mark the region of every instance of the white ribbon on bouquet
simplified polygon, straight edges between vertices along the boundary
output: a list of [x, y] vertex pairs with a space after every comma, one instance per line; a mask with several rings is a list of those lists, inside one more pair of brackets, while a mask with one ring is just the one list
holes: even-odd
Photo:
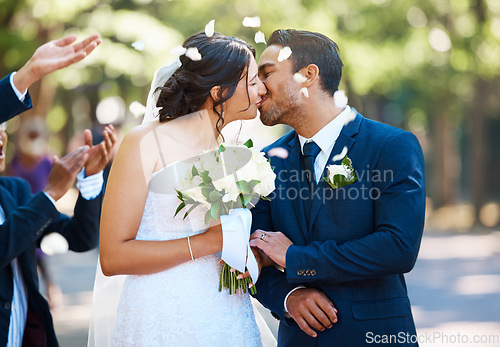
[[256, 283], [259, 275], [258, 264], [249, 244], [250, 234], [251, 230], [252, 216], [251, 212], [245, 208], [239, 208], [230, 210], [228, 215], [220, 216], [221, 224], [223, 232], [223, 243], [221, 259], [231, 267], [243, 273], [247, 270], [244, 269], [247, 268], [254, 284]]

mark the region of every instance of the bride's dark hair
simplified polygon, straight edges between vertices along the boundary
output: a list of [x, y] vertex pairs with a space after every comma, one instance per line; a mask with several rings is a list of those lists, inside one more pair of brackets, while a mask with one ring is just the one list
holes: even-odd
[[[219, 133], [224, 122], [223, 115], [223, 103], [232, 97], [240, 80], [246, 76], [248, 81], [248, 67], [252, 56], [255, 57], [255, 51], [253, 47], [244, 41], [234, 37], [228, 37], [216, 32], [211, 37], [207, 37], [203, 31], [188, 37], [182, 46], [187, 49], [195, 46], [203, 59], [194, 61], [184, 55], [180, 56], [181, 66], [167, 81], [163, 87], [159, 87], [160, 93], [156, 106], [161, 108], [158, 119], [162, 122], [174, 119], [198, 111], [210, 95], [211, 89], [215, 86], [220, 86], [220, 92], [212, 107], [220, 119], [216, 122]], [[221, 112], [217, 111], [217, 106], [221, 106]]]

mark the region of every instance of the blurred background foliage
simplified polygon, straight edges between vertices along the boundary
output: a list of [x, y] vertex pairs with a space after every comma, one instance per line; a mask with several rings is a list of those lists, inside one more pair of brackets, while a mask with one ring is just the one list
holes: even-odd
[[[341, 86], [349, 97], [349, 104], [370, 118], [410, 130], [418, 136], [424, 151], [426, 162], [429, 209], [447, 216], [451, 222], [442, 227], [469, 228], [474, 225], [497, 226], [500, 219], [500, 182], [500, 137], [496, 135], [500, 130], [500, 2], [496, 0], [422, 0], [418, 1], [370, 0], [201, 0], [0, 0], [0, 76], [21, 67], [40, 44], [73, 32], [81, 39], [98, 31], [105, 41], [91, 56], [76, 66], [59, 72], [29, 88], [36, 107], [30, 113], [44, 116], [52, 133], [51, 146], [61, 153], [74, 133], [102, 122], [120, 123], [126, 128], [138, 122], [129, 110], [129, 105], [135, 100], [145, 103], [150, 81], [155, 70], [164, 63], [174, 58], [170, 52], [173, 47], [180, 45], [185, 37], [200, 30], [214, 18], [216, 31], [245, 39], [256, 47], [259, 56], [266, 45], [254, 43], [255, 32], [260, 29], [268, 37], [276, 28], [296, 28], [324, 33], [338, 43], [345, 66]], [[260, 28], [242, 27], [242, 19], [259, 15], [262, 24]], [[9, 130], [14, 131], [19, 121], [19, 117], [9, 124]], [[139, 41], [144, 49], [135, 49], [132, 44]], [[449, 209], [459, 203], [461, 208]]]

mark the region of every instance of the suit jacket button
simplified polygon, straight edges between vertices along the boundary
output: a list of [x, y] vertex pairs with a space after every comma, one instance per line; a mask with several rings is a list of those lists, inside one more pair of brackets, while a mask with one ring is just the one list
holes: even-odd
[[311, 271], [311, 275], [314, 276], [316, 275], [316, 270], [314, 269], [312, 270]]
[[306, 276], [310, 275], [310, 271], [308, 268], [305, 272], [305, 275], [308, 275]]
[[301, 269], [297, 271], [297, 275], [300, 276], [302, 276], [304, 272], [304, 270], [301, 270]]
[[9, 302], [5, 302], [4, 307], [6, 310], [10, 310], [11, 308], [11, 303]]

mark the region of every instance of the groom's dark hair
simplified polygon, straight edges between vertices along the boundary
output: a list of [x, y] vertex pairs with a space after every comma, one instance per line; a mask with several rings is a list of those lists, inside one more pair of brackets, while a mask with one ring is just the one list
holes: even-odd
[[290, 47], [292, 53], [290, 58], [293, 65], [294, 73], [311, 64], [317, 65], [319, 69], [319, 74], [323, 89], [333, 96], [339, 85], [342, 74], [343, 63], [339, 55], [339, 49], [336, 43], [325, 35], [319, 33], [292, 29], [279, 29], [273, 32], [267, 43], [267, 46], [275, 44], [285, 47]]

